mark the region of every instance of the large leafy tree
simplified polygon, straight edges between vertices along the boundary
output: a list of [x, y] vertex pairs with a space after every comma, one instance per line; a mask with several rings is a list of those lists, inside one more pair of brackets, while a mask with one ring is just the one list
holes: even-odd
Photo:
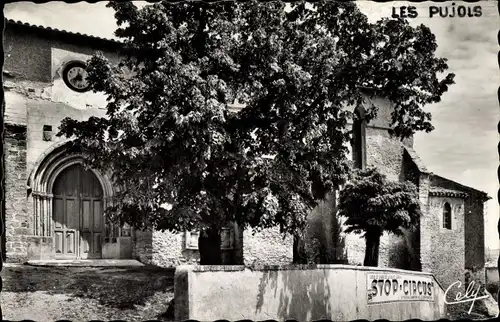
[[[353, 3], [334, 1], [287, 4], [280, 2], [224, 2], [210, 3], [195, 1], [174, 4], [165, 2], [148, 5], [140, 10], [131, 3], [110, 2], [119, 26], [115, 34], [124, 40], [123, 59], [116, 67], [99, 53], [89, 60], [88, 79], [94, 91], [104, 92], [108, 97], [106, 118], [93, 117], [83, 122], [70, 119], [63, 120], [60, 135], [71, 136], [84, 153], [89, 166], [114, 173], [114, 181], [121, 189], [107, 215], [140, 227], [148, 226], [175, 231], [200, 229], [201, 264], [220, 263], [220, 228], [232, 220], [242, 227], [262, 228], [279, 226], [282, 232], [297, 233], [304, 227], [307, 214], [327, 192], [343, 182], [348, 171], [346, 144], [350, 136], [346, 124], [352, 113], [340, 106], [360, 104], [363, 96], [362, 87], [369, 87], [396, 104], [392, 117], [394, 135], [404, 137], [421, 130], [432, 131], [431, 118], [422, 108], [425, 104], [437, 102], [453, 81], [453, 74], [441, 75], [447, 68], [445, 59], [435, 57], [436, 39], [426, 26], [414, 28], [404, 21], [383, 20], [372, 25]], [[246, 106], [239, 113], [230, 112], [226, 107], [236, 101]], [[376, 115], [377, 108], [368, 110], [367, 120]]]
[[351, 179], [340, 192], [339, 203], [339, 215], [346, 218], [345, 222], [346, 228], [344, 232], [362, 234], [366, 242], [364, 266], [378, 266], [380, 239], [383, 233], [387, 232], [397, 235], [403, 235], [405, 230], [412, 230], [418, 226], [421, 213], [418, 192], [416, 186], [408, 181], [402, 182], [390, 181], [374, 167], [362, 170], [355, 170]]

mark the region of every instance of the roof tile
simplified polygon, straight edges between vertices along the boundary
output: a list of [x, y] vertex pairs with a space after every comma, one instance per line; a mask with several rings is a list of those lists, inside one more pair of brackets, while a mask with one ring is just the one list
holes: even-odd
[[5, 18], [7, 24], [22, 26], [20, 25], [38, 29], [40, 30], [44, 30], [54, 32], [64, 33], [65, 34], [72, 35], [89, 38], [89, 39], [93, 39], [111, 42], [114, 43], [121, 44], [124, 43], [120, 41], [115, 39], [100, 37], [92, 35], [82, 33], [78, 32], [73, 32], [61, 29], [53, 28], [40, 25], [36, 25], [25, 22], [19, 21], [20, 20], [9, 19]]

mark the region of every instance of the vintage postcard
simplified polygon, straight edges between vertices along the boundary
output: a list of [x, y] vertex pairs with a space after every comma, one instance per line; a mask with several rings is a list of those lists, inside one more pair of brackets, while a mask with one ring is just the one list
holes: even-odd
[[120, 320], [133, 321], [222, 320], [383, 320], [495, 319], [498, 315], [500, 232], [498, 194], [498, 45], [499, 17], [497, 1], [386, 2], [325, 0], [312, 2], [202, 1], [38, 3], [13, 2], [3, 5], [3, 170], [1, 312], [4, 320]]

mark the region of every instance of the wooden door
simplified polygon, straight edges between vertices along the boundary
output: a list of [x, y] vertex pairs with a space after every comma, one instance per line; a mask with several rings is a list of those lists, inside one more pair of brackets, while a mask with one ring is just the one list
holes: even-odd
[[103, 197], [102, 188], [99, 182], [95, 176], [91, 171], [87, 171], [80, 165], [74, 165], [64, 170], [57, 178], [54, 184], [53, 192], [54, 196], [53, 214], [54, 228], [54, 241], [55, 255], [57, 259], [74, 259], [101, 258], [102, 250], [102, 242], [104, 222], [103, 217]]

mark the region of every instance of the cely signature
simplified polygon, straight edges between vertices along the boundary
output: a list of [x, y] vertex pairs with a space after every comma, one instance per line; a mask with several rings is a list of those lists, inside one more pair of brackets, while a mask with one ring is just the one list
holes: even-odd
[[451, 284], [446, 290], [444, 294], [444, 302], [449, 305], [470, 302], [472, 302], [469, 310], [467, 314], [471, 314], [475, 301], [488, 298], [490, 295], [486, 295], [478, 297], [479, 292], [481, 287], [474, 289], [475, 284], [473, 280], [468, 286], [464, 294], [459, 291], [456, 293], [455, 300], [450, 302], [447, 300], [447, 296], [450, 289], [456, 285], [459, 290], [462, 285], [462, 281], [458, 281]]

